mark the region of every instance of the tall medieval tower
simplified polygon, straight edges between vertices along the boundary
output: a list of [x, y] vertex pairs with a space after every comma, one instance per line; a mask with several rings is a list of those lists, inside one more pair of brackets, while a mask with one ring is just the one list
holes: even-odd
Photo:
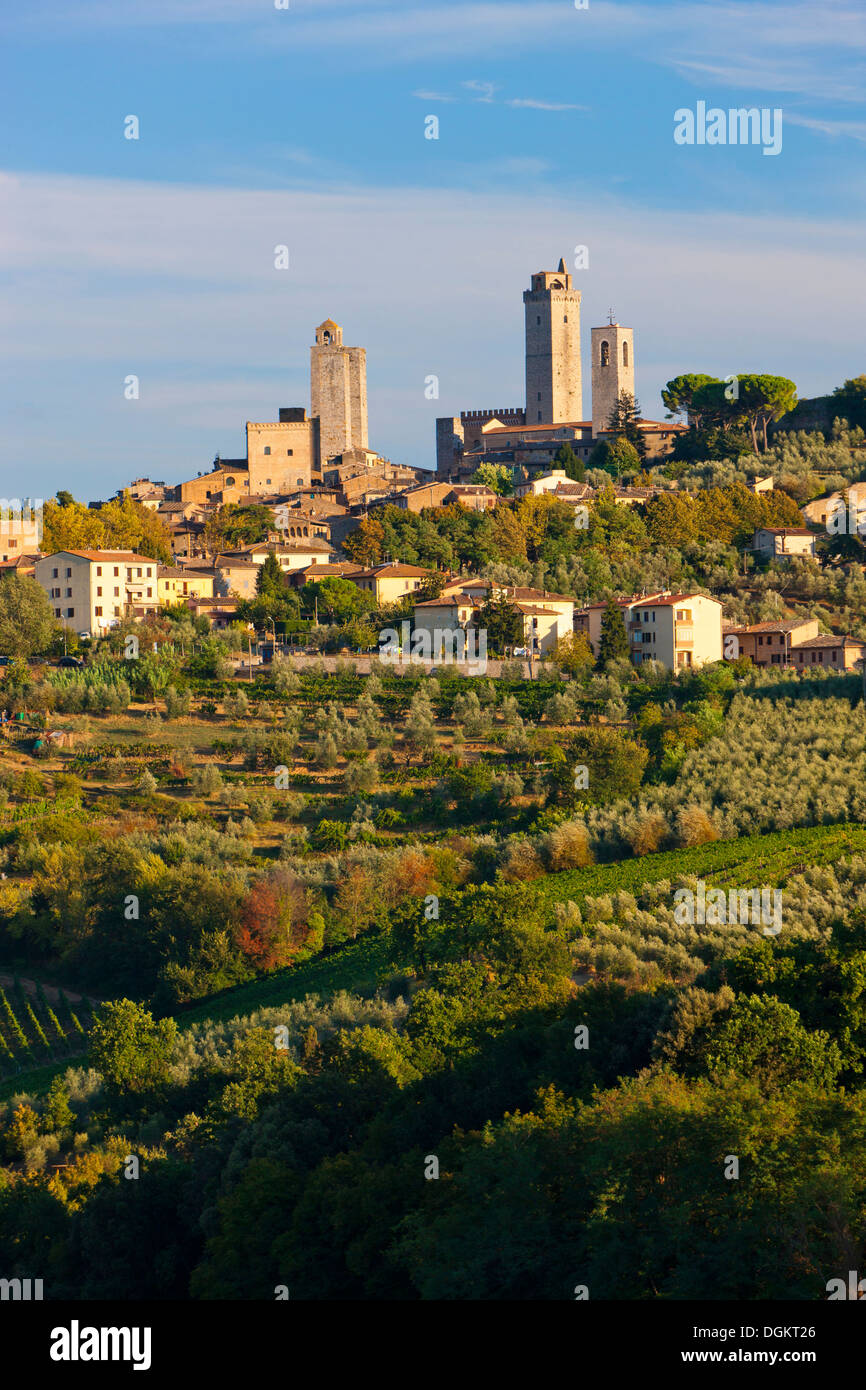
[[620, 394], [623, 390], [634, 397], [634, 334], [632, 329], [623, 327], [611, 320], [607, 325], [591, 329], [592, 430], [594, 437], [608, 428], [610, 417]]
[[530, 290], [524, 291], [525, 330], [526, 425], [582, 420], [582, 385], [580, 347], [580, 292], [573, 288], [572, 279], [561, 259], [558, 271], [532, 274]]
[[319, 419], [321, 462], [354, 448], [366, 449], [368, 445], [366, 358], [365, 348], [343, 346], [342, 328], [331, 319], [327, 319], [315, 331], [315, 345], [311, 346], [311, 415]]

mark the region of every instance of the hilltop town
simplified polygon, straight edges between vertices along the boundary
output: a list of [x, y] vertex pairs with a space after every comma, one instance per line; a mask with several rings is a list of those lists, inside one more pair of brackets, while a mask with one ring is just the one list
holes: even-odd
[[[14, 501], [2, 526], [0, 570], [36, 578], [73, 647], [105, 637], [128, 619], [144, 620], [179, 605], [217, 631], [237, 626], [279, 637], [363, 650], [376, 644], [370, 632], [321, 632], [315, 585], [331, 580], [334, 592], [353, 586], [363, 598], [354, 620], [411, 598], [415, 629], [461, 633], [476, 624], [480, 600], [494, 591], [509, 604], [515, 626], [509, 648], [544, 658], [568, 637], [584, 635], [598, 657], [603, 617], [612, 598], [621, 613], [633, 662], [658, 661], [672, 670], [743, 657], [758, 665], [851, 669], [862, 660], [866, 616], [836, 593], [847, 562], [860, 567], [860, 497], [866, 499], [862, 377], [837, 389], [836, 396], [798, 402], [794, 383], [775, 377], [714, 378], [686, 372], [663, 390], [664, 420], [643, 417], [635, 397], [636, 333], [613, 319], [590, 330], [591, 409], [584, 420], [579, 294], [562, 258], [556, 270], [535, 272], [524, 295], [526, 406], [467, 409], [435, 422], [435, 470], [392, 462], [369, 444], [365, 348], [344, 345], [342, 327], [329, 317], [316, 328], [310, 352], [310, 406], [280, 407], [275, 422], [247, 422], [244, 458], [215, 457], [211, 467], [173, 484], [139, 477], [83, 511], [68, 493], [34, 511]], [[631, 565], [593, 574], [580, 559], [602, 549], [610, 560], [630, 552]], [[283, 576], [282, 603], [260, 601], [264, 563]], [[474, 541], [455, 545], [453, 532], [469, 528]], [[119, 546], [98, 542], [99, 534], [120, 536]], [[712, 541], [728, 549], [710, 562]]]

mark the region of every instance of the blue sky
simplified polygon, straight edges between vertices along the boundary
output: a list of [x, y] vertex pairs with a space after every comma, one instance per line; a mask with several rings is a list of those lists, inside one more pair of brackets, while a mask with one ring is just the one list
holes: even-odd
[[[863, 370], [866, 10], [849, 0], [797, 3], [601, 3], [577, 11], [572, 0], [472, 4], [436, 0], [292, 0], [285, 11], [264, 0], [30, 0], [0, 12], [0, 270], [3, 493], [25, 490], [44, 497], [65, 486], [85, 498], [105, 496], [140, 473], [173, 482], [242, 452], [244, 421], [275, 418], [279, 405], [309, 404], [309, 348], [315, 324], [332, 315], [367, 353], [371, 444], [395, 460], [433, 466], [435, 415], [523, 403], [522, 294], [531, 273], [589, 246], [589, 268], [575, 271], [585, 340], [611, 307], [635, 332], [638, 395], [646, 415], [660, 417], [660, 386], [678, 371], [770, 371], [792, 376], [803, 395], [820, 394]], [[758, 147], [680, 147], [673, 142], [674, 111], [703, 101], [712, 106], [781, 107], [783, 151], [767, 158]], [[140, 378], [139, 400], [124, 400], [123, 381], [131, 373]], [[275, 271], [273, 247], [289, 245], [290, 269]], [[140, 120], [140, 140], [123, 139], [124, 117]], [[423, 139], [429, 114], [440, 120], [439, 140]], [[429, 374], [439, 377], [440, 399], [424, 398]]]

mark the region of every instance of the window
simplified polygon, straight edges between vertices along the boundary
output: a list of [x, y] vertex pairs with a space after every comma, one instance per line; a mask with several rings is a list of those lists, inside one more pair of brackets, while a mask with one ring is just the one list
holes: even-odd
[[103, 614], [103, 609], [101, 606], [97, 606], [94, 610], [95, 615], [101, 617]]
[[119, 577], [119, 569], [118, 567], [114, 567], [113, 573], [114, 577]]
[[121, 612], [121, 610], [119, 606], [115, 606], [114, 609], [114, 616], [120, 616]]
[[538, 392], [537, 395], [537, 400], [540, 401], [541, 401], [541, 392]]
[[623, 354], [622, 356], [623, 366], [628, 367], [629, 365], [629, 360], [628, 343], [623, 341]]
[[54, 611], [55, 615], [56, 618], [60, 619], [62, 615], [61, 613], [61, 609], [57, 607]]
[[97, 585], [96, 594], [99, 597], [103, 596], [102, 595], [102, 587]]
[[288, 448], [286, 452], [288, 456], [293, 456], [294, 451], [292, 448]]
[[56, 568], [54, 568], [52, 573], [52, 577], [56, 579], [57, 578], [59, 577], [59, 570]]
[[136, 577], [141, 579], [142, 575], [142, 569], [143, 568], [139, 567], [136, 570]]
[[538, 421], [539, 422], [543, 421], [542, 420], [542, 413], [540, 410], [537, 415]]
[[152, 575], [152, 569], [151, 567], [147, 567], [146, 571], [146, 575], [149, 579]]
[[541, 322], [541, 317], [539, 316], [537, 316], [537, 325], [540, 326]]
[[67, 578], [71, 578], [72, 574], [72, 569], [67, 567], [66, 572], [66, 576]]
[[272, 479], [268, 478], [264, 481], [266, 481], [266, 485], [271, 485], [271, 480]]
[[66, 597], [71, 599], [72, 595], [72, 589], [67, 587], [66, 592]]
[[68, 608], [66, 614], [67, 618], [73, 618], [75, 612], [74, 608]]
[[298, 477], [297, 482], [297, 486], [303, 486], [303, 479]]
[[102, 567], [97, 565], [96, 569], [96, 573], [97, 577], [101, 577], [102, 573]]
[[600, 361], [600, 365], [605, 367], [610, 365], [610, 346], [608, 340], [602, 340], [600, 347], [601, 354]]
[[263, 453], [268, 457], [271, 453], [271, 446], [264, 446]]
[[15, 539], [11, 539], [7, 541], [10, 549], [16, 549], [18, 545], [18, 541]]
[[113, 595], [115, 598], [120, 596], [119, 595], [119, 587], [115, 586]]
[[566, 315], [564, 315], [563, 322], [567, 323], [568, 321], [568, 316]]
[[147, 596], [148, 598], [152, 598], [152, 588], [148, 586], [147, 592]]

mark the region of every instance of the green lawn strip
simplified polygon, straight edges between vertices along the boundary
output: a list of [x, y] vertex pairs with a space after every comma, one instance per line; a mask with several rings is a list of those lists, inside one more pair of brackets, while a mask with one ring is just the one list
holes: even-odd
[[24, 1070], [13, 1076], [7, 1077], [0, 1081], [0, 1102], [8, 1101], [12, 1096], [21, 1093], [37, 1096], [45, 1096], [54, 1078], [63, 1075], [69, 1067], [86, 1067], [86, 1051], [57, 1062]]
[[549, 875], [537, 883], [538, 891], [550, 904], [571, 900], [579, 903], [588, 895], [594, 897], [621, 891], [636, 893], [643, 884], [687, 874], [705, 878], [718, 885], [741, 887], [781, 886], [792, 876], [817, 865], [835, 863], [846, 857], [866, 852], [866, 824], [844, 823], [790, 830], [729, 841], [718, 841], [688, 849], [680, 849]]
[[396, 958], [390, 935], [370, 934], [327, 957], [320, 957], [296, 967], [276, 972], [261, 980], [239, 986], [176, 1016], [180, 1028], [202, 1021], [222, 1021], [257, 1010], [299, 1000], [310, 994], [328, 997], [342, 990], [364, 993], [373, 992], [408, 963]]

